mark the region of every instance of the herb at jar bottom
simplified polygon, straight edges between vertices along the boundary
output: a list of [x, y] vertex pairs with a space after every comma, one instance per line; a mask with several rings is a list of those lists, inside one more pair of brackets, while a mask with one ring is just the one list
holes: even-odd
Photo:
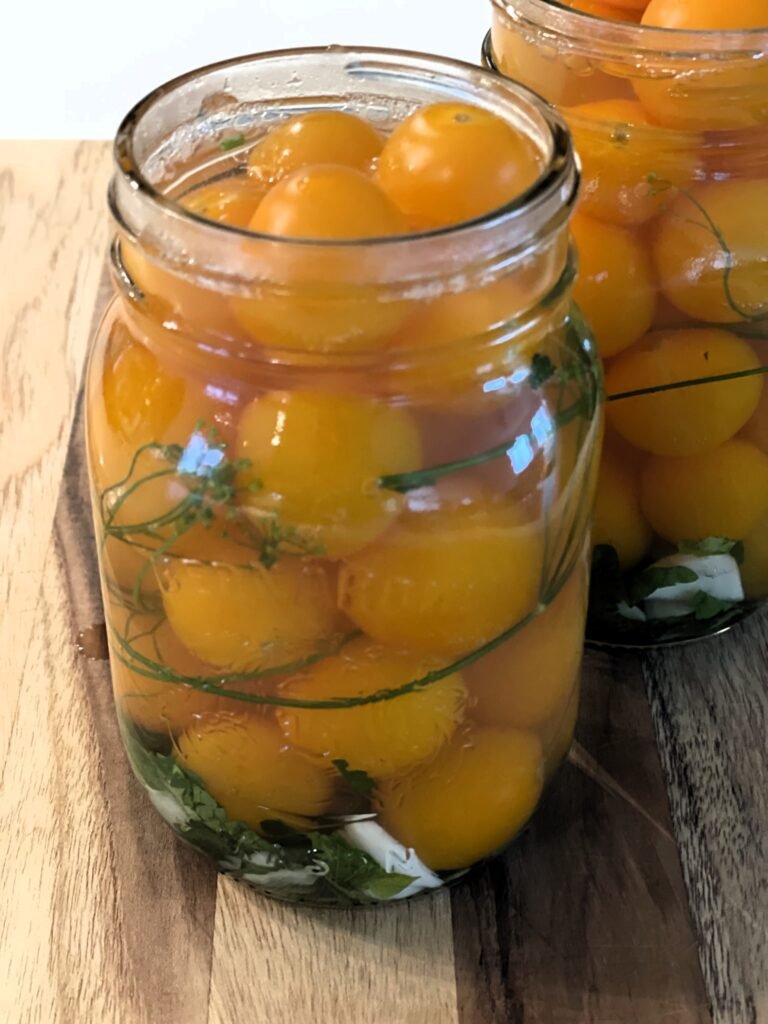
[[335, 904], [340, 899], [349, 903], [374, 903], [399, 897], [410, 887], [415, 891], [438, 884], [436, 876], [425, 880], [418, 875], [386, 870], [369, 854], [348, 842], [339, 831], [311, 830], [300, 832], [276, 820], [263, 822], [264, 836], [240, 822], [228, 819], [225, 811], [207, 791], [201, 779], [180, 766], [172, 756], [148, 751], [139, 740], [128, 722], [121, 720], [121, 731], [134, 770], [146, 787], [150, 800], [161, 815], [187, 843], [214, 858], [222, 871], [283, 899]]
[[708, 636], [728, 627], [751, 611], [755, 604], [743, 599], [737, 559], [741, 545], [723, 538], [705, 538], [697, 542], [683, 541], [679, 554], [668, 556], [656, 563], [643, 565], [629, 573], [621, 573], [617, 551], [609, 545], [598, 545], [593, 552], [591, 590], [587, 631], [588, 641], [596, 643], [644, 645], [672, 644], [701, 638], [701, 623], [706, 621]]

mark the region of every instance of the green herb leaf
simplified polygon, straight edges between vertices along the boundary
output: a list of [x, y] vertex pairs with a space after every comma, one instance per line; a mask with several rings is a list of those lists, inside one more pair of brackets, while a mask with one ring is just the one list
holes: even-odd
[[336, 834], [313, 832], [308, 834], [315, 850], [322, 862], [329, 866], [329, 872], [325, 880], [342, 894], [354, 899], [362, 897], [390, 898], [400, 892], [415, 880], [411, 877], [397, 873], [388, 873], [368, 854], [351, 846], [341, 837]]
[[219, 144], [220, 149], [227, 151], [242, 146], [246, 141], [244, 134], [240, 134], [223, 140]]
[[697, 573], [688, 567], [684, 566], [651, 566], [627, 582], [627, 601], [632, 607], [643, 601], [658, 589], [678, 584], [695, 583], [699, 578]]
[[368, 796], [373, 792], [375, 785], [374, 780], [363, 770], [355, 769], [351, 769], [347, 761], [343, 759], [335, 759], [331, 762], [338, 771], [351, 790], [362, 796]]
[[728, 538], [712, 536], [699, 540], [684, 540], [678, 543], [678, 549], [680, 553], [706, 557], [706, 556], [728, 554], [732, 553], [738, 542]]
[[733, 608], [740, 604], [740, 602], [731, 600], [720, 599], [702, 591], [695, 598], [692, 603], [692, 610], [696, 620], [704, 621], [712, 619], [724, 612]]

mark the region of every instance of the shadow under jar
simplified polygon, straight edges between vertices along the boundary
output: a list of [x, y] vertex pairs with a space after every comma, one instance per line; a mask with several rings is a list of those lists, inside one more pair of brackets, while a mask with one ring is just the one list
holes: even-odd
[[611, 14], [610, 5], [576, 0], [571, 8], [551, 0], [493, 0], [493, 28], [484, 45], [485, 64], [536, 89], [560, 109], [571, 130], [582, 168], [583, 187], [572, 229], [580, 260], [574, 297], [593, 328], [605, 369], [606, 439], [595, 505], [593, 574], [587, 637], [598, 642], [637, 646], [684, 642], [725, 630], [768, 595], [768, 395], [764, 375], [768, 367], [768, 30], [690, 31], [639, 24], [642, 4], [617, 4], [610, 18], [585, 12], [587, 8]]
[[[160, 88], [130, 112], [117, 135], [110, 201], [118, 229], [112, 255], [115, 296], [95, 337], [88, 377], [88, 444], [94, 510], [117, 711], [131, 764], [157, 810], [184, 840], [210, 856], [222, 870], [275, 897], [334, 906], [398, 899], [444, 885], [508, 844], [525, 825], [571, 741], [576, 715], [587, 589], [588, 525], [600, 432], [600, 375], [588, 334], [570, 302], [572, 268], [567, 227], [578, 179], [567, 133], [557, 115], [526, 90], [470, 66], [405, 52], [329, 49], [264, 54], [200, 70]], [[375, 174], [378, 149], [408, 113], [439, 101], [470, 103], [506, 121], [537, 157], [536, 180], [511, 204], [455, 226], [354, 241], [321, 242], [270, 236], [251, 230], [286, 168], [265, 163], [291, 150], [279, 131], [299, 114], [346, 111], [363, 119], [335, 158], [358, 161]], [[336, 145], [333, 116], [309, 148]], [[357, 201], [350, 190], [343, 195], [345, 216]]]

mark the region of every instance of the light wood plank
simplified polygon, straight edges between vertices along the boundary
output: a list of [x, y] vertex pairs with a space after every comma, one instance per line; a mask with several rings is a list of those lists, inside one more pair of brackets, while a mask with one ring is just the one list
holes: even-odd
[[240, 1024], [245, 1006], [250, 1024], [270, 1024], [293, 1021], [299, 1024], [458, 1024], [449, 895], [442, 893], [399, 906], [346, 911], [319, 910], [271, 903], [230, 880], [220, 879], [214, 943], [209, 1024]]
[[2, 324], [0, 331], [0, 599], [4, 611], [0, 620], [0, 673], [4, 682], [4, 712], [0, 719], [0, 776], [15, 715], [19, 684], [30, 643], [81, 370], [87, 348], [97, 286], [102, 273], [108, 228], [105, 193], [110, 167], [110, 146], [101, 142], [0, 142], [0, 280], [2, 284]]
[[118, 736], [107, 661], [87, 661], [76, 653], [76, 639], [81, 629], [102, 620], [84, 462], [82, 420], [79, 416], [64, 474], [64, 485], [56, 516], [54, 542], [49, 551], [9, 751], [0, 807], [0, 1015], [3, 1024], [159, 1024], [206, 1024], [216, 880], [215, 871], [204, 859], [179, 844], [153, 810], [131, 774]]
[[716, 640], [649, 656], [646, 668], [648, 690], [669, 790], [672, 814], [699, 937], [701, 960], [716, 1024], [766, 1024], [768, 1020], [768, 787], [765, 780], [768, 751], [768, 614], [763, 613]]

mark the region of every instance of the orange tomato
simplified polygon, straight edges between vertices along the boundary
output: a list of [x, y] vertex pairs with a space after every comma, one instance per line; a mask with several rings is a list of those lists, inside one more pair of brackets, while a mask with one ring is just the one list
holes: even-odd
[[652, 125], [639, 102], [628, 100], [605, 100], [567, 108], [564, 113], [573, 134], [576, 149], [582, 161], [583, 173], [581, 211], [589, 216], [623, 226], [636, 226], [651, 220], [669, 201], [669, 195], [659, 190], [658, 182], [679, 187], [689, 187], [700, 174], [700, 140], [697, 136], [671, 132]]
[[470, 712], [473, 719], [488, 725], [538, 729], [567, 704], [577, 680], [583, 645], [587, 587], [585, 564], [581, 562], [550, 605], [517, 634], [464, 670], [470, 701]]
[[[709, 31], [768, 28], [768, 11], [764, 0], [649, 0], [646, 4], [638, 0], [636, 7], [645, 7], [642, 24], [661, 28], [683, 30], [705, 30]], [[622, 0], [611, 0], [620, 4]]]
[[252, 179], [260, 185], [273, 185], [295, 171], [311, 165], [322, 164], [344, 165], [362, 171], [369, 171], [375, 158], [381, 151], [383, 139], [370, 123], [352, 114], [335, 110], [316, 110], [294, 116], [270, 129], [251, 149], [248, 160], [248, 172]]
[[252, 461], [252, 468], [240, 474], [242, 487], [258, 482], [258, 487], [244, 498], [244, 507], [251, 512], [257, 524], [275, 521], [283, 528], [294, 529], [310, 547], [319, 546], [330, 558], [349, 554], [374, 540], [390, 524], [404, 506], [403, 496], [378, 487], [379, 476], [415, 470], [421, 462], [421, 441], [417, 426], [407, 411], [351, 394], [291, 391], [274, 392], [252, 401], [241, 417], [236, 454]]
[[726, 323], [768, 315], [768, 208], [768, 177], [760, 180], [742, 181], [737, 180], [713, 182], [699, 186], [686, 195], [670, 190], [670, 206], [658, 223], [653, 246], [653, 256], [661, 288], [669, 301], [692, 318], [717, 323]]
[[188, 728], [178, 739], [178, 758], [181, 765], [200, 777], [207, 791], [225, 810], [230, 820], [242, 822], [257, 830], [264, 820], [278, 819], [300, 828], [307, 824], [300, 819], [320, 815], [329, 805], [333, 795], [334, 773], [285, 746], [283, 736], [272, 721], [258, 714], [223, 712]]
[[[302, 749], [330, 760], [345, 759], [352, 768], [367, 771], [374, 779], [396, 775], [435, 755], [452, 734], [462, 716], [465, 692], [461, 676], [453, 673], [422, 689], [387, 700], [346, 708], [284, 708], [278, 715], [286, 740], [292, 747]], [[367, 696], [383, 690], [394, 689], [422, 678], [440, 664], [422, 656], [385, 649], [363, 637], [352, 641], [337, 654], [318, 663], [283, 686], [281, 695], [295, 699], [321, 700]]]
[[290, 664], [313, 654], [335, 633], [338, 622], [332, 578], [323, 565], [283, 556], [269, 570], [262, 566], [242, 567], [175, 562], [161, 572], [163, 587], [163, 606], [172, 628], [185, 647], [198, 658], [227, 671], [242, 672]]
[[656, 305], [656, 288], [651, 259], [640, 239], [625, 229], [578, 214], [571, 221], [571, 229], [578, 251], [578, 275], [572, 295], [594, 331], [600, 353], [605, 358], [613, 356], [632, 345], [650, 329]]
[[746, 39], [743, 52], [727, 56], [700, 57], [682, 67], [678, 60], [675, 74], [635, 79], [635, 91], [653, 121], [673, 128], [720, 131], [764, 124], [768, 121], [768, 62], [764, 56], [768, 34], [768, 11], [764, 0], [651, 0], [642, 18], [642, 25], [682, 31], [707, 30], [717, 32], [762, 29], [767, 30], [751, 44]]
[[600, 465], [592, 522], [592, 541], [595, 546], [609, 545], [615, 549], [622, 569], [630, 569], [640, 562], [650, 549], [652, 540], [652, 532], [640, 508], [640, 494], [639, 475], [636, 468], [619, 459], [610, 449], [606, 448], [603, 453]]
[[[545, 46], [515, 25], [495, 9], [491, 28], [493, 55], [496, 65], [505, 76], [524, 83], [553, 104], [562, 107], [615, 98], [635, 98], [629, 80], [608, 73], [587, 56], [576, 55], [564, 46]], [[608, 17], [596, 6], [587, 8], [586, 1], [578, 8], [599, 17]], [[628, 19], [632, 12], [618, 11], [616, 17]]]
[[447, 504], [432, 511], [408, 511], [377, 541], [342, 564], [339, 580], [339, 606], [372, 638], [391, 647], [449, 656], [463, 654], [490, 641], [535, 608], [542, 571], [542, 540], [538, 526], [526, 521], [525, 513], [513, 502], [479, 500], [475, 502]]
[[184, 208], [202, 217], [227, 225], [240, 228], [246, 228], [266, 191], [242, 175], [238, 175], [219, 179], [196, 188], [182, 196], [178, 201]]
[[[232, 309], [242, 327], [259, 342], [279, 348], [317, 352], [369, 349], [399, 327], [409, 307], [406, 302], [390, 300], [385, 289], [361, 278], [360, 267], [365, 251], [356, 247], [328, 247], [321, 253], [315, 246], [273, 243], [265, 258], [276, 282], [256, 287], [251, 296], [232, 299]], [[370, 178], [354, 168], [334, 165], [318, 165], [296, 171], [276, 184], [261, 203], [248, 226], [252, 231], [283, 239], [297, 239], [321, 242], [359, 241], [396, 235], [407, 231], [407, 223], [400, 212]], [[256, 253], [268, 242], [245, 243]]]
[[226, 700], [213, 693], [206, 693], [185, 683], [155, 679], [128, 667], [122, 659], [131, 655], [122, 644], [127, 644], [140, 656], [184, 676], [203, 677], [214, 675], [215, 671], [195, 657], [182, 645], [167, 622], [158, 625], [158, 618], [144, 615], [129, 615], [121, 607], [114, 605], [107, 610], [111, 647], [121, 655], [112, 659], [111, 672], [117, 706], [136, 726], [152, 732], [175, 735], [193, 723], [226, 707]]
[[610, 2], [601, 2], [601, 0], [563, 0], [565, 5], [587, 14], [609, 20], [616, 20], [628, 22], [639, 22], [641, 14], [648, 0], [610, 0]]
[[746, 441], [734, 439], [713, 450], [684, 458], [655, 457], [646, 461], [641, 478], [641, 503], [644, 514], [657, 533], [672, 543], [709, 537], [722, 537], [738, 540], [745, 538], [768, 512], [768, 456]]
[[[655, 454], [675, 456], [691, 455], [714, 448], [733, 437], [745, 425], [756, 410], [763, 388], [762, 377], [755, 375], [620, 399], [608, 403], [608, 420], [612, 427], [633, 446]], [[693, 328], [655, 332], [612, 362], [606, 374], [606, 393], [609, 397], [640, 389], [756, 369], [759, 365], [758, 359], [747, 342], [732, 333], [715, 328]]]
[[[188, 333], [193, 330], [197, 335], [209, 333], [230, 338], [239, 332], [226, 297], [194, 281], [194, 268], [190, 268], [191, 278], [184, 277], [183, 273], [144, 251], [141, 247], [123, 237], [121, 241], [121, 259], [127, 273], [142, 293], [152, 315], [161, 321], [170, 321]], [[264, 194], [252, 181], [241, 175], [221, 179], [194, 189], [178, 199], [179, 205], [202, 217], [227, 225], [242, 228], [247, 226]]]
[[379, 785], [377, 792], [383, 826], [405, 846], [414, 848], [421, 860], [434, 870], [446, 870], [466, 867], [494, 853], [511, 840], [533, 813], [541, 792], [543, 776], [542, 746], [536, 735], [511, 729], [478, 728], [460, 732], [434, 759], [403, 777], [385, 781]]
[[492, 112], [469, 104], [448, 102], [429, 105], [418, 109], [396, 127], [381, 152], [375, 177], [383, 190], [413, 224], [429, 229], [475, 219], [510, 203], [524, 193], [539, 177], [544, 163], [534, 144], [526, 135]]

